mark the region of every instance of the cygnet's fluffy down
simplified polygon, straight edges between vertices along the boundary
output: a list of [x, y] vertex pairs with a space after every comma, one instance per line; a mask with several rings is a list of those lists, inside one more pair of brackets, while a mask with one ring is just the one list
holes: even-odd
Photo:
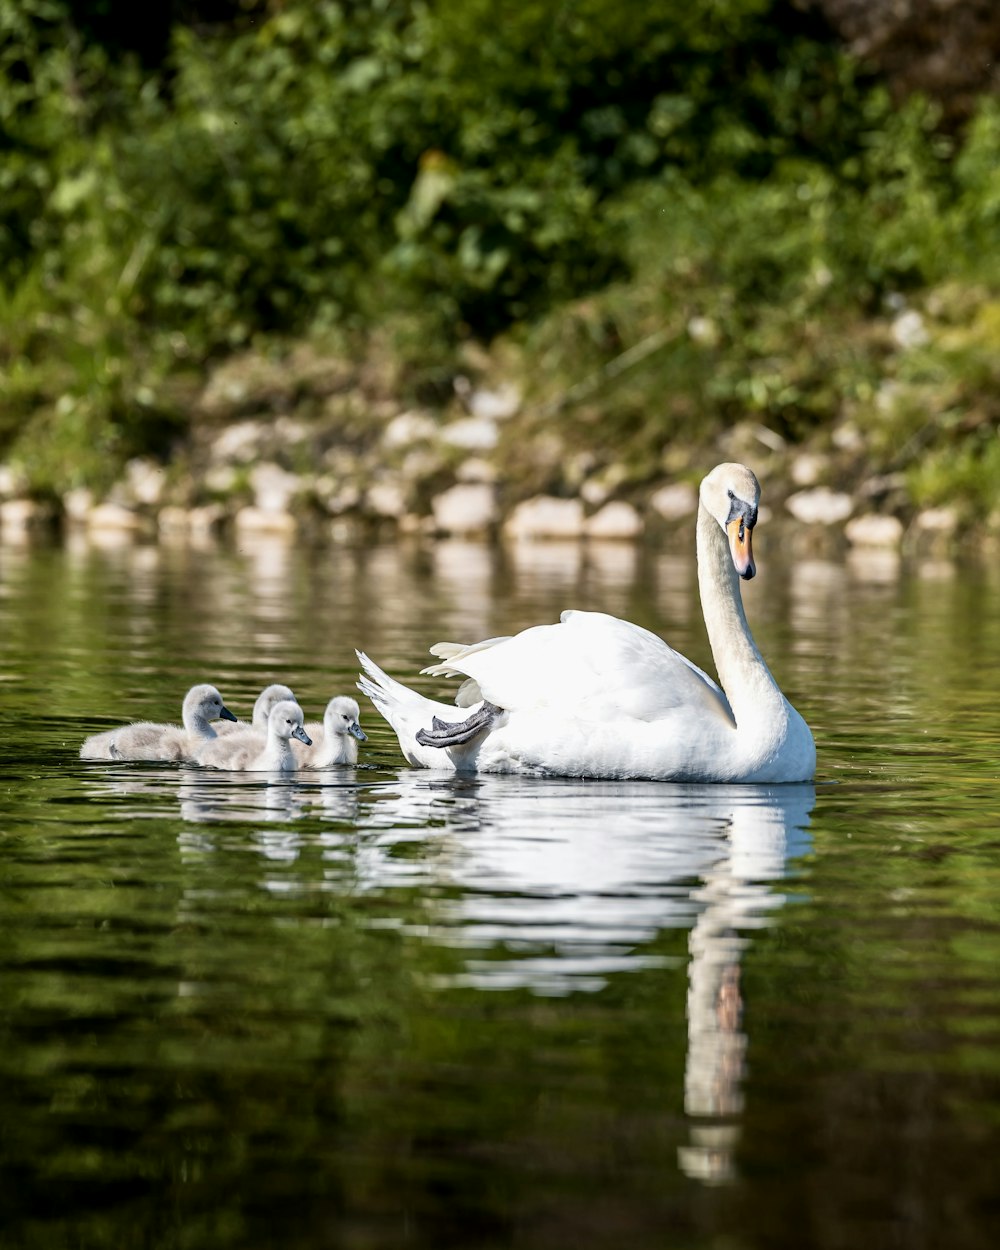
[[251, 730], [231, 734], [204, 744], [195, 757], [196, 763], [230, 771], [277, 772], [293, 772], [297, 765], [290, 743], [292, 737], [308, 745], [312, 743], [303, 726], [303, 712], [296, 702], [287, 700], [274, 705], [268, 717], [266, 737]]
[[289, 687], [279, 684], [273, 684], [265, 688], [257, 698], [253, 709], [252, 720], [249, 724], [242, 720], [237, 720], [233, 723], [219, 726], [218, 733], [219, 737], [251, 730], [266, 736], [269, 713], [276, 704], [283, 701], [296, 701], [295, 696]]
[[319, 769], [332, 766], [356, 763], [358, 756], [358, 742], [367, 741], [367, 736], [359, 725], [360, 712], [358, 703], [352, 698], [344, 696], [335, 696], [328, 703], [322, 723], [308, 723], [305, 727], [307, 733], [313, 741], [310, 747], [295, 742], [291, 743], [299, 768]]
[[216, 731], [210, 722], [217, 720], [235, 721], [236, 717], [226, 708], [218, 690], [208, 683], [191, 687], [184, 699], [182, 707], [182, 726], [149, 722], [137, 722], [89, 736], [80, 748], [80, 758], [86, 760], [146, 761], [180, 761], [191, 756], [202, 743], [216, 740]]

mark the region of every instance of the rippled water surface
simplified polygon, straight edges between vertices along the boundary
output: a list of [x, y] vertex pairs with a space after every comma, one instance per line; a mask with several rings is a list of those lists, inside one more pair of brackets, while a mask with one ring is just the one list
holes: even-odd
[[891, 559], [790, 560], [760, 533], [760, 577], [744, 592], [756, 637], [786, 692], [814, 727], [821, 766], [815, 787], [710, 787], [445, 776], [407, 769], [386, 726], [363, 705], [368, 740], [357, 768], [285, 782], [171, 766], [81, 764], [76, 753], [85, 734], [131, 718], [176, 719], [187, 686], [210, 679], [245, 717], [262, 685], [286, 680], [314, 719], [332, 694], [353, 690], [355, 645], [403, 678], [417, 674], [431, 642], [506, 634], [572, 606], [613, 611], [656, 630], [700, 664], [710, 667], [690, 557], [621, 547], [291, 549], [261, 541], [250, 550], [0, 546], [0, 1246], [51, 1247], [605, 1248], [991, 1248], [1000, 1243], [1000, 579], [993, 564], [900, 566]]

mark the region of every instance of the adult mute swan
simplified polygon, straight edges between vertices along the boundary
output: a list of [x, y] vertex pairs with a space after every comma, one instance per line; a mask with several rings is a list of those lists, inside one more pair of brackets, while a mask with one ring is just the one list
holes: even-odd
[[757, 520], [760, 489], [755, 475], [744, 465], [728, 463], [715, 467], [701, 482], [697, 523], [698, 578], [703, 615], [722, 688], [696, 666], [646, 629], [601, 613], [566, 611], [558, 624], [535, 626], [513, 636], [460, 647], [441, 643], [431, 651], [446, 661], [424, 670], [425, 674], [464, 674], [462, 708], [432, 701], [393, 680], [360, 651], [358, 657], [367, 674], [357, 683], [396, 732], [403, 753], [412, 765], [467, 771], [729, 783], [798, 782], [814, 777], [816, 751], [808, 725], [783, 695], [754, 642], [743, 609], [738, 579], [750, 580], [756, 572], [750, 539]]
[[293, 736], [308, 746], [312, 742], [302, 725], [304, 718], [301, 708], [294, 701], [281, 701], [272, 708], [268, 717], [266, 738], [253, 730], [228, 735], [204, 744], [194, 757], [196, 763], [231, 771], [278, 772], [294, 772], [297, 766], [289, 741]]
[[367, 736], [359, 725], [360, 711], [358, 703], [352, 698], [344, 696], [335, 696], [328, 702], [322, 724], [308, 723], [303, 727], [312, 741], [311, 747], [294, 741], [291, 745], [299, 767], [318, 769], [339, 765], [356, 763], [358, 756], [358, 743], [366, 741]]
[[219, 691], [213, 685], [201, 684], [190, 688], [182, 702], [182, 726], [149, 722], [139, 722], [94, 734], [87, 738], [80, 748], [80, 758], [86, 760], [146, 761], [179, 761], [188, 757], [202, 743], [216, 740], [216, 732], [210, 722], [221, 719], [235, 722], [236, 716], [225, 707]]

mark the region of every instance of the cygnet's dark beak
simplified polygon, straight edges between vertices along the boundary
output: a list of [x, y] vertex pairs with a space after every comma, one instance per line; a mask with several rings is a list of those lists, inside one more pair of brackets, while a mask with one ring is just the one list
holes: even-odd
[[356, 720], [355, 722], [348, 727], [348, 732], [361, 742], [367, 741], [367, 736]]
[[229, 709], [223, 706], [219, 715], [219, 718], [223, 720], [227, 720], [235, 723], [238, 719]]
[[312, 746], [312, 740], [301, 725], [299, 725], [292, 730], [292, 736], [299, 740], [308, 746]]

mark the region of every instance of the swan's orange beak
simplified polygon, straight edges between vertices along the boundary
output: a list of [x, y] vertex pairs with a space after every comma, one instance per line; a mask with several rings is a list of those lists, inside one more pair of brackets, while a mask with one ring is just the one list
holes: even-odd
[[752, 530], [745, 522], [744, 518], [738, 516], [729, 522], [726, 527], [734, 567], [741, 578], [748, 580], [752, 579], [757, 571], [753, 557], [751, 538]]

